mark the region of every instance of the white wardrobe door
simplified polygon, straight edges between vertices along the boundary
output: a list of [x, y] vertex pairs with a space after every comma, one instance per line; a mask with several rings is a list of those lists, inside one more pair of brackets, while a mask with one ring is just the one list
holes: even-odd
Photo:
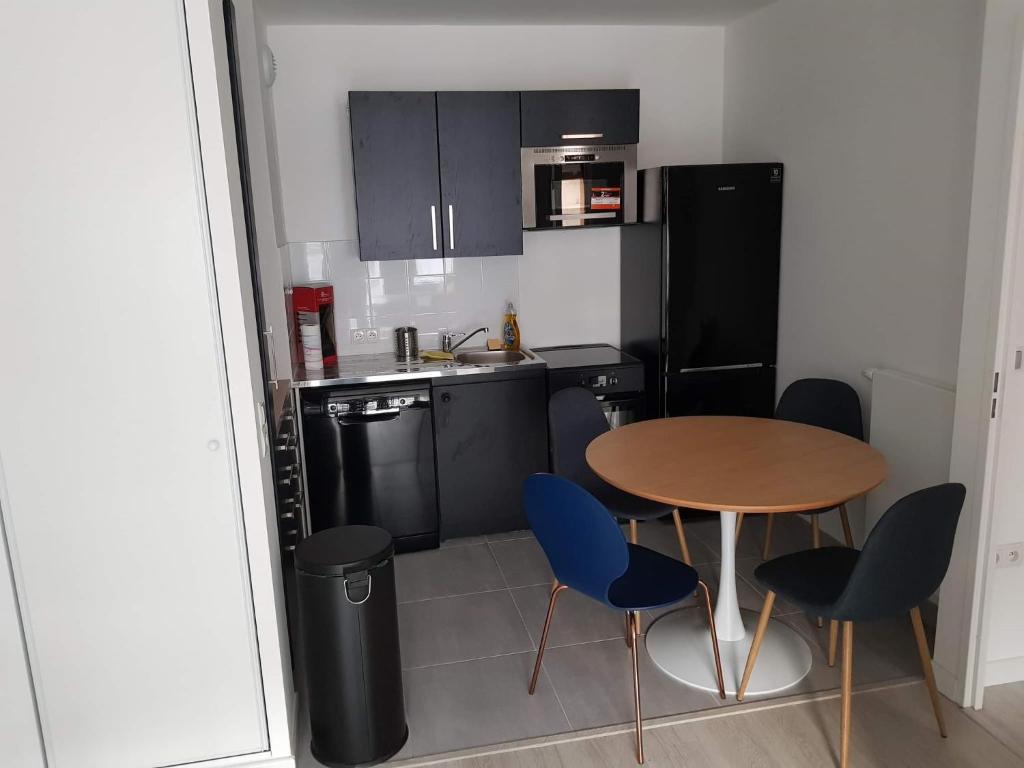
[[267, 739], [217, 313], [194, 136], [193, 105], [181, 4], [172, 0], [105, 0], [94, 3], [18, 3], [5, 16], [0, 38], [7, 62], [1, 75], [5, 102], [3, 180], [0, 197], [5, 222], [0, 301], [0, 459], [6, 480], [5, 521], [19, 586], [48, 767], [148, 768], [264, 750]]

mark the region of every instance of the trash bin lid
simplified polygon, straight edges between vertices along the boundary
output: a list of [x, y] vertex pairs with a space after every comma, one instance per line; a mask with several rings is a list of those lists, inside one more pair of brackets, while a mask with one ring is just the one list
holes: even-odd
[[297, 569], [310, 574], [328, 576], [342, 576], [370, 569], [393, 556], [394, 550], [392, 536], [383, 528], [361, 525], [347, 525], [324, 530], [309, 536], [298, 544], [295, 550], [295, 561]]

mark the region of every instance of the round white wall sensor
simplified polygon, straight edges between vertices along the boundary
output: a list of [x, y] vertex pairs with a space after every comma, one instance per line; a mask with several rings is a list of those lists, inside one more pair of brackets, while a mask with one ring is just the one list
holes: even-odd
[[267, 45], [263, 45], [260, 50], [260, 65], [262, 82], [264, 86], [269, 88], [276, 81], [277, 67], [277, 62], [272, 50]]

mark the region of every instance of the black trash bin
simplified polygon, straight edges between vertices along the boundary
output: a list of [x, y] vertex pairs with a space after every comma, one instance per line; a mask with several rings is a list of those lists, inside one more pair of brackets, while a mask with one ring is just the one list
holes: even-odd
[[401, 749], [408, 737], [404, 706], [393, 559], [394, 549], [391, 535], [380, 527], [353, 525], [323, 530], [303, 540], [295, 550], [301, 646], [311, 728], [311, 752], [316, 759], [329, 766], [352, 766], [371, 765], [389, 759]]

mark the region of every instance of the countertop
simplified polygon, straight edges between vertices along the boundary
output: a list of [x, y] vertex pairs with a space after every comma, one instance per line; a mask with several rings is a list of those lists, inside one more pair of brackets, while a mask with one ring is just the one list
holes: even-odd
[[[524, 347], [522, 351], [528, 355], [524, 361], [486, 365], [467, 365], [448, 361], [426, 362], [418, 361], [409, 363], [397, 360], [393, 353], [339, 356], [338, 365], [309, 371], [300, 366], [294, 372], [292, 387], [296, 389], [381, 383], [472, 375], [489, 374], [505, 370], [546, 367], [546, 362], [536, 353]], [[460, 348], [458, 352], [484, 351], [483, 347], [470, 348]]]

